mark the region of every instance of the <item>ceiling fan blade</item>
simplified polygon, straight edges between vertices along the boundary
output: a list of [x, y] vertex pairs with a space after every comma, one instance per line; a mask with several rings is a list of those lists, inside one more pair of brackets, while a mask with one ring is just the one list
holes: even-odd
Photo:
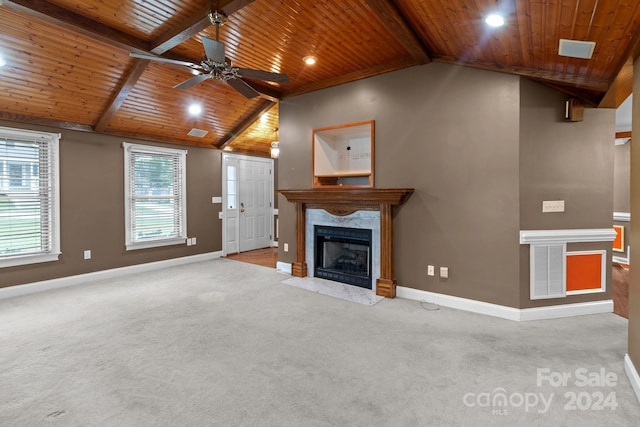
[[162, 62], [178, 65], [181, 65], [193, 68], [199, 68], [200, 66], [196, 64], [189, 62], [177, 60], [170, 59], [152, 55], [134, 53], [130, 53], [130, 56], [135, 58], [144, 59]]
[[283, 74], [270, 72], [259, 70], [244, 68], [238, 68], [238, 74], [242, 77], [272, 82], [279, 83], [289, 83], [289, 78], [287, 74]]
[[182, 89], [180, 90], [188, 89], [202, 82], [210, 77], [210, 75], [208, 74], [201, 74], [193, 77], [175, 86], [174, 85], [174, 89]]
[[225, 48], [224, 44], [218, 41], [202, 36], [202, 41], [205, 51], [207, 58], [212, 61], [216, 63], [225, 63]]
[[230, 86], [243, 95], [247, 98], [250, 99], [260, 96], [260, 93], [255, 90], [255, 89], [245, 82], [238, 78], [230, 79], [226, 81]]

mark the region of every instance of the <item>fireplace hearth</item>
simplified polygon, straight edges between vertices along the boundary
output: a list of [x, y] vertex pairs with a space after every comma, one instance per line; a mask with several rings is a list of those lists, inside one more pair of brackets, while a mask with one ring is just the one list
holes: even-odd
[[340, 282], [365, 288], [372, 289], [371, 265], [372, 261], [371, 251], [372, 239], [372, 230], [314, 225], [314, 245], [315, 261], [314, 276]]

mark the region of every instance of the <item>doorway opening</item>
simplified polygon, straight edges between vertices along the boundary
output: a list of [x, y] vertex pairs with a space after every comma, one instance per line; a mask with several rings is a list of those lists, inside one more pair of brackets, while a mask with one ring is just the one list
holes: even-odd
[[273, 220], [274, 216], [273, 201], [273, 159], [227, 153], [223, 153], [222, 160], [222, 208], [223, 256], [232, 254], [248, 252], [253, 250], [273, 247]]

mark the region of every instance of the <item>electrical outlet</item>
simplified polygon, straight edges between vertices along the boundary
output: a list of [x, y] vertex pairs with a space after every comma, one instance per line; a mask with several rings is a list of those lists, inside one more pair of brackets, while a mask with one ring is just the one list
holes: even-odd
[[448, 278], [448, 267], [440, 267], [440, 277], [443, 278]]
[[284, 243], [284, 244], [283, 248], [284, 252], [288, 252], [289, 248], [289, 247], [288, 243]]
[[554, 201], [543, 201], [542, 208], [542, 212], [544, 213], [555, 212], [563, 212], [565, 211], [564, 200], [556, 200]]
[[435, 269], [433, 265], [428, 265], [427, 272], [428, 276], [434, 276], [435, 274]]
[[84, 260], [88, 260], [92, 258], [91, 250], [84, 250], [84, 255], [83, 253], [84, 259]]

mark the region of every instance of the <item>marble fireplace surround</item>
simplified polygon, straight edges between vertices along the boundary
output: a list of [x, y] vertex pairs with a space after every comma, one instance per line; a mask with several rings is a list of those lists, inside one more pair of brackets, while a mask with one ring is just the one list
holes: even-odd
[[[393, 223], [392, 212], [393, 206], [398, 206], [404, 203], [415, 189], [400, 188], [317, 188], [315, 189], [287, 190], [278, 191], [290, 202], [295, 203], [296, 219], [296, 260], [292, 266], [292, 275], [296, 277], [307, 277], [308, 273], [307, 254], [307, 209], [320, 209], [335, 217], [345, 217], [360, 211], [379, 211], [379, 227], [370, 227], [374, 230], [379, 229], [379, 275], [375, 282], [376, 295], [394, 298], [396, 293], [396, 283], [393, 277]], [[368, 218], [362, 226], [369, 228], [371, 215], [360, 216], [356, 215], [355, 218]], [[327, 221], [340, 223], [340, 226], [352, 227], [343, 220], [332, 219]], [[310, 212], [312, 217], [318, 217], [318, 212]], [[354, 224], [361, 223], [359, 219]]]

